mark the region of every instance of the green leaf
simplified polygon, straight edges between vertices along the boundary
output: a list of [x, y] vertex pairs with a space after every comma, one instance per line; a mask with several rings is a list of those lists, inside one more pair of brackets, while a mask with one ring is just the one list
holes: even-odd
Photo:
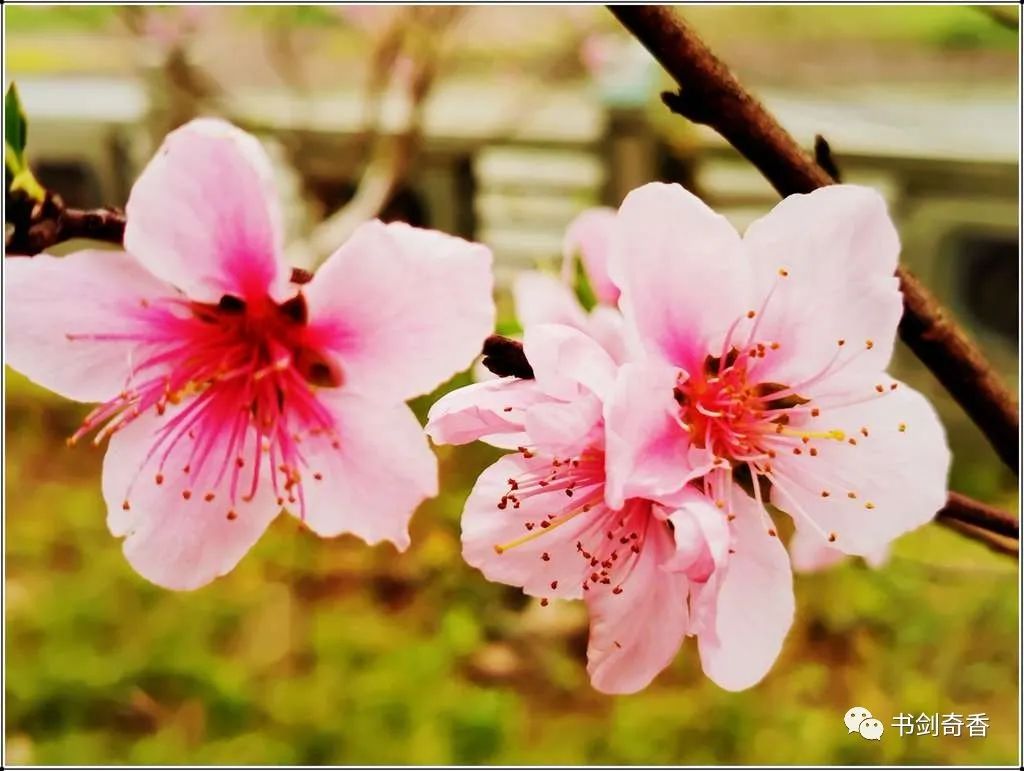
[[46, 194], [45, 189], [38, 182], [25, 160], [24, 153], [27, 141], [27, 120], [15, 84], [11, 83], [6, 93], [4, 103], [4, 149], [5, 181], [10, 192], [21, 191], [31, 198], [40, 201], [44, 199]]
[[4, 104], [4, 123], [5, 163], [15, 175], [24, 168], [24, 151], [27, 140], [27, 122], [15, 83], [11, 83], [6, 92]]
[[578, 253], [575, 257], [575, 283], [574, 288], [577, 298], [583, 307], [588, 311], [592, 310], [597, 304], [597, 299], [582, 261], [581, 257]]

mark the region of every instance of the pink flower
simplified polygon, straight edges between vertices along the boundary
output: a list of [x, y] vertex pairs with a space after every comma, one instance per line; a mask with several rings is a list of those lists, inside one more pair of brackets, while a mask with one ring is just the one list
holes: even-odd
[[110, 531], [124, 537], [127, 560], [146, 578], [168, 588], [191, 590], [232, 569], [284, 506], [322, 537], [351, 532], [372, 543], [387, 539], [403, 550], [408, 544], [408, 520], [420, 501], [437, 493], [436, 464], [416, 419], [402, 401], [429, 391], [470, 363], [494, 322], [489, 251], [483, 246], [400, 224], [366, 223], [338, 249], [306, 286], [291, 285], [282, 253], [280, 216], [267, 159], [256, 139], [219, 120], [197, 120], [170, 134], [134, 186], [127, 207], [126, 252], [81, 251], [60, 259], [44, 255], [6, 261], [9, 363], [35, 381], [73, 400], [100, 402], [71, 441], [97, 429], [96, 442], [111, 437], [102, 474]]
[[[548, 323], [564, 324], [579, 329], [595, 339], [619, 362], [626, 358], [622, 318], [616, 307], [619, 291], [608, 276], [607, 257], [615, 211], [607, 208], [595, 208], [583, 211], [568, 226], [563, 242], [563, 262], [560, 280], [543, 271], [524, 271], [517, 276], [513, 285], [513, 295], [517, 319], [524, 328], [535, 324]], [[588, 312], [580, 303], [573, 288], [576, 277], [577, 256], [581, 261], [598, 304]]]
[[678, 185], [648, 184], [628, 194], [613, 225], [610, 271], [619, 287], [628, 337], [642, 356], [624, 366], [605, 408], [609, 504], [616, 506], [633, 497], [663, 497], [700, 477], [709, 496], [720, 501], [752, 494], [758, 513], [770, 502], [794, 517], [797, 526], [846, 554], [873, 555], [898, 536], [929, 521], [945, 500], [950, 453], [936, 413], [921, 395], [885, 374], [903, 304], [894, 272], [899, 250], [898, 238], [881, 197], [867, 189], [842, 184], [787, 198], [740, 237], [728, 222]]
[[462, 444], [478, 438], [503, 448], [518, 448], [483, 472], [466, 502], [463, 518], [463, 557], [489, 579], [522, 587], [526, 593], [543, 598], [585, 599], [591, 617], [588, 672], [595, 687], [608, 693], [632, 693], [646, 686], [674, 658], [686, 633], [698, 635], [703, 668], [718, 684], [731, 689], [745, 688], [762, 678], [778, 654], [793, 617], [792, 577], [784, 547], [761, 526], [764, 520], [742, 493], [718, 507], [692, 486], [660, 499], [631, 498], [614, 508], [607, 504], [603, 402], [615, 388], [617, 366], [605, 349], [579, 331], [559, 324], [527, 327], [523, 346], [537, 378], [530, 382], [508, 378], [475, 384], [449, 393], [432, 407], [426, 431], [436, 442]]
[[604, 305], [615, 307], [621, 292], [611, 279], [608, 270], [608, 260], [612, 230], [616, 214], [615, 210], [608, 207], [598, 207], [583, 211], [568, 226], [563, 242], [563, 279], [571, 284], [575, 277], [577, 256], [581, 261], [588, 280], [598, 302]]

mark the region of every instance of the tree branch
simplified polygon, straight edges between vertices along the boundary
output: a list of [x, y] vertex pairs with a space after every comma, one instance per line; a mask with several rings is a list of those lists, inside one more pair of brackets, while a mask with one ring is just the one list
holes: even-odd
[[[610, 11], [652, 54], [681, 87], [678, 93], [663, 93], [663, 100], [672, 111], [716, 130], [759, 169], [781, 195], [809, 192], [835, 181], [798, 144], [704, 44], [694, 31], [667, 6], [609, 6]], [[1015, 398], [974, 343], [910, 272], [901, 266], [897, 270], [904, 301], [904, 314], [898, 330], [904, 341], [981, 429], [1005, 464], [1017, 473], [1019, 416]]]
[[[936, 513], [936, 521], [975, 540], [981, 540], [995, 550], [1016, 556], [1017, 552], [1007, 540], [1019, 541], [1019, 523], [1016, 518], [992, 506], [975, 500], [957, 492], [950, 492], [945, 506]], [[512, 376], [531, 380], [534, 375], [532, 367], [527, 360], [521, 342], [499, 335], [492, 335], [485, 341], [483, 349], [484, 357], [482, 364], [492, 372], [501, 377]]]
[[[47, 190], [45, 199], [40, 203], [22, 195], [8, 197], [7, 223], [13, 227], [5, 237], [5, 252], [10, 255], [33, 256], [63, 242], [74, 239], [87, 239], [122, 246], [127, 218], [122, 210], [110, 207], [87, 210], [66, 207], [61, 197]], [[304, 284], [312, 280], [313, 274], [300, 268], [292, 268], [290, 280], [296, 284]]]
[[980, 528], [965, 523], [959, 520], [942, 516], [941, 511], [936, 520], [937, 524], [947, 528], [965, 537], [983, 544], [992, 551], [1004, 555], [1019, 558], [1019, 550], [1013, 542]]
[[66, 207], [61, 196], [48, 191], [43, 201], [36, 201], [25, 195], [18, 194], [8, 197], [7, 222], [12, 228], [5, 236], [5, 250], [11, 254], [34, 255], [64, 241], [79, 238], [119, 244], [123, 241], [125, 222], [123, 211], [108, 207], [90, 210], [83, 210]]

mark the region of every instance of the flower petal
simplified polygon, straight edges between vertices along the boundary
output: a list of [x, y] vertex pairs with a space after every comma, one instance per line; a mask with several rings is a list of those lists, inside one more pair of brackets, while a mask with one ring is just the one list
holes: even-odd
[[717, 684], [727, 690], [742, 690], [755, 684], [763, 678], [776, 659], [793, 620], [795, 607], [792, 583], [792, 573], [787, 552], [778, 538], [769, 534], [753, 502], [744, 495], [737, 495], [733, 505], [736, 518], [733, 522], [734, 551], [724, 569], [718, 571], [696, 597], [696, 603], [711, 606], [698, 636], [703, 671]]
[[578, 397], [581, 385], [597, 397], [603, 397], [611, 388], [615, 380], [616, 366], [608, 352], [596, 341], [580, 330], [562, 324], [538, 324], [526, 328], [524, 332], [524, 353], [534, 371], [538, 387], [552, 397], [568, 401]]
[[782, 345], [762, 362], [761, 370], [769, 381], [792, 385], [820, 372], [837, 353], [838, 340], [845, 340], [844, 356], [856, 355], [856, 367], [842, 367], [842, 376], [884, 370], [891, 356], [897, 325], [902, 313], [902, 299], [894, 273], [900, 248], [898, 236], [880, 194], [867, 188], [848, 185], [831, 185], [808, 194], [787, 196], [768, 215], [750, 225], [743, 239], [756, 271], [761, 299], [771, 293], [758, 324], [756, 337], [762, 342], [777, 342]]
[[662, 566], [664, 570], [678, 570], [684, 572], [692, 581], [703, 582], [717, 569], [725, 565], [728, 560], [728, 551], [732, 538], [725, 512], [717, 507], [705, 496], [687, 486], [680, 498], [680, 506], [668, 516], [673, 525], [673, 535], [676, 551], [672, 558]]
[[485, 246], [401, 223], [384, 224], [376, 220], [359, 226], [350, 239], [319, 269], [305, 291], [311, 322], [310, 333], [339, 355], [347, 386], [381, 398], [407, 399], [431, 391], [458, 372], [469, 367], [494, 325], [495, 310], [492, 295], [491, 253]]
[[[175, 294], [173, 288], [148, 273], [134, 258], [122, 252], [84, 250], [59, 259], [42, 253], [33, 258], [10, 257], [5, 262], [4, 288], [6, 317], [9, 326], [6, 338], [7, 363], [39, 384], [68, 398], [80, 401], [107, 401], [123, 390], [129, 375], [134, 352], [139, 348], [138, 340], [94, 339], [98, 336], [122, 335], [127, 329], [137, 329], [146, 323], [146, 303]], [[70, 340], [69, 335], [84, 336]]]
[[[832, 547], [826, 539], [806, 525], [802, 526], [798, 525], [789, 541], [788, 548], [793, 569], [797, 572], [816, 572], [836, 565], [848, 556], [841, 551]], [[888, 545], [884, 545], [864, 556], [865, 562], [871, 567], [876, 569], [885, 564], [889, 555]]]
[[552, 469], [552, 458], [537, 455], [526, 458], [519, 454], [510, 454], [498, 460], [480, 475], [466, 502], [462, 519], [463, 557], [468, 564], [480, 570], [488, 580], [522, 587], [525, 593], [538, 597], [579, 598], [582, 594], [582, 582], [590, 570], [589, 563], [581, 557], [576, 545], [586, 530], [598, 527], [600, 518], [610, 514], [599, 504], [558, 526], [543, 528], [541, 522], [550, 522], [549, 515], [563, 516], [567, 512], [578, 509], [561, 488], [521, 497], [519, 507], [505, 499], [510, 490], [509, 481], [545, 475]]
[[601, 428], [602, 404], [597, 398], [589, 394], [585, 394], [572, 401], [566, 402], [550, 401], [538, 403], [528, 407], [525, 413], [525, 427], [528, 440], [522, 444], [548, 456], [569, 457], [578, 455], [601, 440], [603, 436]]
[[889, 390], [895, 381], [881, 374], [874, 381], [885, 389], [882, 395], [866, 384], [846, 395], [847, 406], [831, 406], [828, 397], [813, 402], [820, 405], [820, 416], [794, 426], [795, 430], [843, 430], [845, 439], [813, 442], [817, 455], [780, 453], [773, 463], [777, 485], [773, 486], [772, 502], [799, 520], [811, 518], [824, 533], [837, 535], [833, 546], [848, 554], [875, 555], [895, 538], [930, 521], [946, 500], [950, 455], [944, 431], [934, 410], [922, 395], [898, 382], [896, 390]]
[[613, 306], [617, 303], [620, 291], [608, 274], [608, 255], [616, 213], [614, 209], [606, 207], [598, 207], [582, 212], [572, 221], [567, 229], [563, 242], [563, 276], [571, 282], [575, 277], [575, 258], [577, 254], [581, 257], [589, 283], [598, 301], [603, 304]]
[[630, 362], [620, 368], [615, 385], [604, 406], [606, 446], [607, 483], [606, 494], [610, 507], [620, 508], [628, 497], [660, 498], [680, 490], [687, 482], [709, 470], [713, 461], [710, 453], [692, 446], [677, 417], [678, 407], [672, 395], [678, 370], [657, 362]]
[[751, 268], [745, 258], [741, 240], [731, 224], [678, 184], [649, 183], [627, 194], [613, 226], [610, 266], [611, 276], [622, 292], [620, 306], [629, 326], [649, 352], [659, 354], [669, 362], [692, 372], [702, 365], [709, 351], [717, 351], [730, 325], [749, 309]]
[[[339, 447], [335, 448], [328, 440], [304, 440], [303, 447], [308, 467], [303, 479], [303, 494], [305, 501], [305, 523], [319, 535], [328, 537], [351, 532], [371, 545], [388, 539], [401, 551], [409, 546], [408, 523], [420, 502], [438, 493], [437, 464], [419, 424], [410, 409], [404, 404], [384, 405], [344, 391], [324, 390], [320, 392], [320, 401], [334, 416]], [[302, 510], [291, 510], [297, 517]]]
[[[167, 441], [154, 451], [159, 432], [167, 429], [186, 404], [158, 416], [153, 410], [140, 416], [112, 436], [104, 461], [102, 481], [104, 498], [108, 508], [108, 525], [114, 536], [126, 536], [123, 547], [126, 558], [135, 570], [151, 582], [173, 590], [193, 590], [232, 570], [280, 511], [270, 485], [263, 482], [250, 502], [238, 497], [232, 503], [230, 474], [221, 474], [221, 459], [227, 455], [230, 440], [229, 431], [213, 435], [208, 461], [189, 474], [183, 471], [190, 463], [198, 440]], [[240, 454], [255, 455], [255, 433], [248, 436], [249, 451]]]
[[514, 280], [512, 290], [516, 317], [523, 329], [535, 324], [550, 323], [564, 324], [584, 330], [586, 324], [586, 314], [570, 287], [550, 274], [539, 271], [525, 271], [518, 274]]
[[549, 397], [538, 389], [535, 382], [509, 377], [464, 386], [447, 393], [431, 406], [425, 431], [436, 444], [460, 445], [479, 440], [500, 448], [512, 449], [529, 444], [529, 438], [524, 431], [526, 409], [540, 402], [548, 401]]
[[591, 311], [586, 331], [607, 351], [616, 364], [624, 363], [627, 358], [627, 341], [624, 320], [621, 313], [616, 309], [599, 305]]
[[[588, 669], [593, 687], [605, 693], [633, 693], [646, 687], [660, 671], [670, 664], [678, 652], [687, 631], [688, 621], [687, 599], [688, 581], [683, 574], [664, 571], [660, 566], [671, 558], [676, 547], [666, 523], [648, 514], [646, 533], [640, 553], [630, 567], [628, 578], [621, 583], [622, 592], [616, 593], [601, 585], [586, 594], [590, 615], [590, 640], [588, 650]], [[637, 501], [628, 505], [650, 507], [649, 503]]]
[[286, 299], [289, 271], [282, 257], [282, 224], [269, 158], [256, 138], [218, 119], [197, 119], [168, 134], [163, 144], [133, 186], [126, 208], [125, 248], [155, 275], [176, 286], [197, 301], [216, 302], [225, 294], [248, 298]]

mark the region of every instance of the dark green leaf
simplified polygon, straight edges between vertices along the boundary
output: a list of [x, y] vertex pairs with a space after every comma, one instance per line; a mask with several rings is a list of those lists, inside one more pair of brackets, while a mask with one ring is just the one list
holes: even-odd
[[12, 158], [17, 160], [18, 166], [14, 171], [16, 173], [24, 167], [24, 151], [27, 139], [27, 122], [15, 84], [11, 83], [5, 95], [4, 118], [5, 162], [10, 166]]

